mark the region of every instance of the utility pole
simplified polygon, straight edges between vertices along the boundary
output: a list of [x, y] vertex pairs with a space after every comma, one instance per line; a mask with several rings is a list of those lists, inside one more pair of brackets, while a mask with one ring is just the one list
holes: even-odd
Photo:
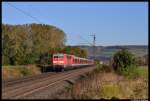
[[94, 61], [96, 59], [95, 54], [95, 45], [96, 37], [94, 33], [93, 35], [91, 35], [93, 38], [93, 53]]

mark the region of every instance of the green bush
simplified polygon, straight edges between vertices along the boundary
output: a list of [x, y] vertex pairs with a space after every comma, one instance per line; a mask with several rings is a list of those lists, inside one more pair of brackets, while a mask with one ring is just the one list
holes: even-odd
[[119, 51], [114, 55], [113, 60], [113, 67], [116, 72], [120, 74], [128, 75], [132, 72], [133, 72], [136, 67], [136, 63], [134, 55], [130, 53], [130, 52], [125, 49], [121, 49], [123, 50]]
[[111, 72], [112, 70], [112, 66], [104, 64], [97, 64], [97, 68], [95, 70], [96, 73], [101, 72]]
[[96, 67], [95, 72], [97, 72], [101, 71], [102, 67], [102, 65], [98, 63], [96, 63]]
[[18, 67], [18, 68], [20, 72], [23, 76], [27, 76], [32, 74], [32, 71], [26, 67]]
[[111, 72], [112, 71], [112, 67], [109, 65], [102, 65], [102, 66], [101, 70], [105, 72]]

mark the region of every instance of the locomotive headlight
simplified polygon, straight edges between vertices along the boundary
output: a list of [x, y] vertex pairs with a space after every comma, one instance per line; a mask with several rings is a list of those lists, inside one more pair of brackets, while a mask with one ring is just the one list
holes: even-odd
[[64, 61], [59, 61], [59, 63], [64, 63]]
[[57, 61], [53, 61], [53, 63], [57, 63]]

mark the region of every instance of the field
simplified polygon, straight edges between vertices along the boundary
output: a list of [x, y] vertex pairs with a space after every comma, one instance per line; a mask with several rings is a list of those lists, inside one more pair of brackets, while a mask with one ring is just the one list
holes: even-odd
[[[136, 45], [138, 46], [132, 45], [128, 45], [130, 46], [105, 46], [107, 47], [101, 46], [96, 46], [95, 55], [96, 53], [97, 58], [102, 59], [99, 57], [111, 57], [118, 51], [122, 48], [126, 48], [127, 49], [133, 54], [138, 57], [140, 56], [144, 56], [148, 54], [148, 47], [143, 45], [144, 46]], [[93, 53], [93, 48], [89, 46], [79, 46], [82, 48], [87, 50], [88, 54], [90, 54], [89, 57], [92, 57]]]
[[[146, 55], [148, 50], [144, 49], [128, 49], [131, 53], [138, 57], [141, 56], [141, 57], [145, 55]], [[118, 50], [119, 52], [119, 49], [104, 49], [106, 50], [102, 50], [100, 54], [102, 54], [100, 56], [112, 57]]]
[[128, 78], [117, 74], [112, 71], [110, 72], [102, 72], [90, 74], [85, 78], [80, 80], [74, 85], [59, 93], [58, 94], [55, 98], [60, 99], [66, 98], [69, 99], [148, 99], [148, 71], [146, 65], [145, 67], [141, 67], [137, 68], [137, 72], [139, 73], [139, 77], [135, 79], [128, 79]]

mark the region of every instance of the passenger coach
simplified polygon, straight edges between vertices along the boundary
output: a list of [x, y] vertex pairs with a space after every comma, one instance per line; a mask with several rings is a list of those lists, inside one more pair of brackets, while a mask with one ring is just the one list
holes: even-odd
[[53, 54], [53, 68], [54, 70], [58, 70], [63, 71], [67, 69], [76, 68], [84, 66], [89, 66], [94, 64], [94, 62], [95, 61], [84, 58], [82, 58], [72, 55], [60, 53], [56, 53], [58, 54]]

